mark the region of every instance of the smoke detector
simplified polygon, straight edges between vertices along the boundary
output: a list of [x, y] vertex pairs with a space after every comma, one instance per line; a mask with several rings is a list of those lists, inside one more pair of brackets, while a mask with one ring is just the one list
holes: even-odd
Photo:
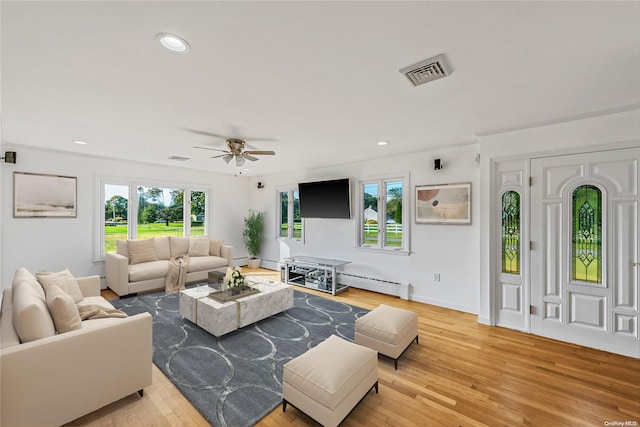
[[416, 86], [438, 79], [448, 76], [451, 72], [450, 68], [443, 54], [427, 59], [399, 70], [402, 73], [409, 79], [414, 86]]

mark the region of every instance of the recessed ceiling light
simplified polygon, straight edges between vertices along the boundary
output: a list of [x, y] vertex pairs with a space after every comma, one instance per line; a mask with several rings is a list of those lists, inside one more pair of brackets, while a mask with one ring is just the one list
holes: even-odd
[[174, 52], [181, 53], [185, 53], [190, 50], [190, 46], [185, 40], [178, 36], [172, 34], [164, 33], [158, 33], [157, 37], [159, 41], [165, 48]]
[[376, 144], [380, 146], [388, 145], [390, 143], [387, 141], [380, 141]]
[[87, 145], [87, 142], [79, 140], [74, 140], [73, 143], [80, 145]]

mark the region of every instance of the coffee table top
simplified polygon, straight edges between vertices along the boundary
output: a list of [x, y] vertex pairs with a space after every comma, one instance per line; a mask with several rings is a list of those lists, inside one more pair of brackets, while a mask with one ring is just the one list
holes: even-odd
[[204, 298], [209, 296], [210, 293], [219, 291], [219, 289], [214, 288], [215, 284], [210, 284], [202, 286], [198, 286], [191, 288], [182, 290], [181, 294], [191, 298], [196, 299], [203, 303], [216, 307], [226, 306], [235, 302], [240, 302], [255, 298], [267, 293], [276, 292], [288, 288], [294, 287], [291, 285], [262, 278], [258, 276], [245, 276], [245, 284], [259, 291], [256, 293], [225, 302], [216, 301], [214, 298]]

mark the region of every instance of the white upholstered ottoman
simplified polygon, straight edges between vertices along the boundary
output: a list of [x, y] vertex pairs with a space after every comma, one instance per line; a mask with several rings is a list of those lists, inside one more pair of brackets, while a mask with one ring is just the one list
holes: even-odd
[[370, 312], [355, 320], [355, 341], [356, 343], [373, 349], [384, 355], [393, 359], [396, 371], [398, 359], [414, 340], [418, 344], [418, 317], [415, 313], [402, 309], [392, 307], [382, 304]]
[[333, 335], [320, 344], [285, 364], [283, 370], [283, 413], [289, 403], [326, 427], [336, 427], [366, 395], [373, 387], [378, 393], [377, 352], [371, 349], [350, 342]]

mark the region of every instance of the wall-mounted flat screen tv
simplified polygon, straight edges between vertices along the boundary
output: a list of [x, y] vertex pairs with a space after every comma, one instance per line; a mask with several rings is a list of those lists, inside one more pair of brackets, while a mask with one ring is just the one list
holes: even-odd
[[334, 180], [302, 183], [298, 183], [300, 206], [300, 216], [303, 218], [339, 218], [350, 219], [350, 183], [348, 178]]

